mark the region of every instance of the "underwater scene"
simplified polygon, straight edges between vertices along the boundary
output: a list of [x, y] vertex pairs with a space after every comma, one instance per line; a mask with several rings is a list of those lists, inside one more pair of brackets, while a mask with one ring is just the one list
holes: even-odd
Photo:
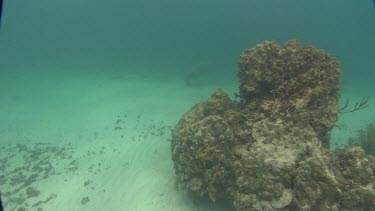
[[242, 211], [373, 211], [375, 207], [375, 1], [323, 0], [308, 1], [286, 0], [198, 0], [122, 0], [93, 1], [83, 0], [48, 1], [2, 0], [0, 38], [0, 211], [13, 211]]

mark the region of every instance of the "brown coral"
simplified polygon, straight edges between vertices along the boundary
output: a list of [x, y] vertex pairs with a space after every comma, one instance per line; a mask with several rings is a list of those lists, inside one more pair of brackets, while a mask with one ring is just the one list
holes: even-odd
[[350, 149], [334, 154], [322, 146], [328, 143], [329, 132], [337, 119], [337, 103], [339, 95], [339, 82], [340, 72], [338, 62], [322, 50], [311, 47], [302, 47], [297, 41], [291, 40], [282, 48], [274, 42], [266, 41], [251, 49], [247, 49], [241, 57], [239, 62], [240, 102], [233, 102], [224, 91], [220, 90], [214, 93], [208, 101], [197, 105], [184, 115], [174, 129], [172, 136], [172, 156], [176, 173], [179, 181], [187, 191], [196, 197], [209, 197], [213, 201], [221, 199], [232, 201], [235, 208], [239, 210], [314, 210], [361, 209], [371, 207], [375, 201], [375, 193], [373, 183], [375, 160], [367, 156], [359, 149]]

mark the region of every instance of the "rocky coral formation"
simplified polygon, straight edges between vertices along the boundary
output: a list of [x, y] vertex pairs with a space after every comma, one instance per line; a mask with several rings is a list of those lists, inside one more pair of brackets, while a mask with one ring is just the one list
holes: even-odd
[[184, 115], [174, 129], [172, 135], [172, 153], [175, 170], [181, 185], [194, 197], [209, 197], [212, 201], [221, 200], [229, 200], [237, 210], [359, 210], [372, 207], [375, 202], [374, 178], [375, 158], [366, 155], [361, 148], [353, 148], [342, 151], [336, 155], [323, 146], [328, 143], [329, 133], [337, 119], [337, 104], [339, 96], [339, 83], [340, 71], [338, 62], [322, 50], [311, 47], [302, 47], [296, 40], [291, 40], [282, 48], [274, 42], [265, 41], [254, 48], [248, 49], [241, 55], [239, 65], [239, 102], [232, 101], [223, 90], [218, 90], [205, 102], [197, 105]]

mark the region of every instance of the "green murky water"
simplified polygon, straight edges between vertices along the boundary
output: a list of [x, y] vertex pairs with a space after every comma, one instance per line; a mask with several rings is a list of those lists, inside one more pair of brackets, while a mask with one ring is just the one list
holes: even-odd
[[226, 206], [205, 201], [196, 203], [175, 187], [173, 166], [170, 149], [170, 130], [191, 106], [206, 99], [216, 88], [222, 88], [231, 93], [237, 91], [237, 62], [244, 49], [251, 47], [264, 40], [274, 40], [281, 44], [290, 39], [299, 39], [303, 45], [312, 45], [324, 49], [340, 61], [342, 70], [342, 105], [348, 97], [352, 103], [369, 96], [369, 107], [360, 111], [339, 116], [338, 126], [332, 133], [332, 143], [339, 144], [343, 142], [358, 129], [375, 120], [374, 93], [375, 9], [372, 1], [324, 0], [308, 1], [286, 0], [282, 1], [226, 0], [193, 0], [187, 1], [173, 0], [123, 0], [94, 1], [80, 0], [52, 1], [43, 0], [25, 1], [9, 1], [5, 0], [0, 35], [0, 189], [6, 210], [229, 210]]

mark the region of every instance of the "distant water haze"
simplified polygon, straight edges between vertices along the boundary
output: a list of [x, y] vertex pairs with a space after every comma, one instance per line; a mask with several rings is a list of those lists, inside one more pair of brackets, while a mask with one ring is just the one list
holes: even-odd
[[172, 74], [179, 74], [189, 65], [196, 65], [205, 61], [210, 61], [224, 67], [222, 71], [232, 74], [240, 53], [247, 47], [251, 47], [263, 40], [275, 40], [282, 43], [289, 39], [300, 39], [303, 44], [312, 44], [327, 51], [341, 60], [344, 72], [344, 81], [350, 83], [353, 79], [365, 81], [369, 74], [374, 77], [374, 70], [373, 51], [375, 47], [375, 27], [373, 6], [371, 1], [331, 0], [304, 1], [290, 0], [279, 1], [267, 0], [263, 1], [247, 0], [226, 1], [222, 0], [202, 0], [181, 1], [163, 0], [159, 1], [143, 0], [120, 1], [116, 0], [100, 1], [76, 0], [58, 1], [37, 0], [33, 1], [5, 1], [2, 28], [0, 39], [0, 69], [15, 68], [25, 69], [57, 67], [62, 68], [79, 68], [108, 70], [131, 71], [135, 69], [152, 72], [156, 69]]

